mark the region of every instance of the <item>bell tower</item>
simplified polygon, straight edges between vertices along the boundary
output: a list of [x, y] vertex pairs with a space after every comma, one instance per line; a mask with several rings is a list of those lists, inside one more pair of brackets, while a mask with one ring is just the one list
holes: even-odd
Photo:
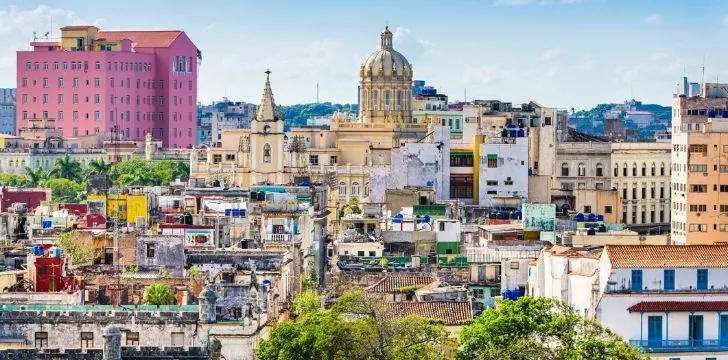
[[250, 157], [251, 185], [267, 183], [272, 184], [283, 184], [284, 162], [284, 120], [275, 104], [270, 82], [271, 70], [265, 70], [266, 80], [261, 102], [251, 123], [250, 142]]

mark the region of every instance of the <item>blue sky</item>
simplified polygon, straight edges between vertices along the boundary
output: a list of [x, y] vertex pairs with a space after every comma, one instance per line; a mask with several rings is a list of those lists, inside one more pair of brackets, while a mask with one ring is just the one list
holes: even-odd
[[517, 103], [534, 100], [544, 105], [565, 108], [587, 108], [601, 102], [619, 102], [631, 97], [654, 103], [669, 104], [678, 79], [685, 71], [691, 80], [699, 81], [705, 52], [706, 80], [728, 79], [728, 1], [604, 0], [356, 1], [218, 1], [214, 0], [138, 1], [62, 1], [0, 0], [0, 87], [15, 87], [15, 51], [27, 47], [33, 32], [46, 33], [53, 18], [53, 31], [67, 24], [94, 24], [104, 29], [178, 29], [186, 31], [204, 54], [200, 74], [199, 101], [208, 102], [223, 97], [257, 103], [261, 97], [265, 69], [270, 67], [274, 93], [279, 104], [314, 102], [316, 97], [316, 82], [320, 83], [321, 101], [355, 102], [359, 67], [363, 59], [378, 46], [380, 32], [387, 22], [395, 34], [395, 47], [411, 61], [417, 79], [424, 79], [454, 100], [462, 100], [467, 87], [468, 99], [498, 99]]

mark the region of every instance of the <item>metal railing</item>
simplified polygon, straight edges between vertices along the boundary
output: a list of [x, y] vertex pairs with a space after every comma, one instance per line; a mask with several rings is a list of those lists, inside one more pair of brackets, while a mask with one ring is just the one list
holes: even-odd
[[652, 353], [688, 352], [709, 352], [728, 351], [728, 338], [724, 339], [690, 339], [668, 340], [647, 340], [633, 339], [629, 341], [631, 345], [641, 347], [645, 352]]

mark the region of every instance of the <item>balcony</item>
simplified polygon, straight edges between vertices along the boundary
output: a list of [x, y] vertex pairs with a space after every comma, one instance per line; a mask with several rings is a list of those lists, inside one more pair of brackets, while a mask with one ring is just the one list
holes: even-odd
[[265, 236], [265, 241], [280, 242], [290, 242], [292, 238], [291, 234], [287, 234], [283, 233], [284, 234], [278, 234], [266, 233]]
[[633, 339], [629, 341], [631, 346], [637, 346], [647, 353], [671, 353], [694, 352], [717, 352], [728, 351], [728, 339], [723, 339], [673, 340], [645, 340]]

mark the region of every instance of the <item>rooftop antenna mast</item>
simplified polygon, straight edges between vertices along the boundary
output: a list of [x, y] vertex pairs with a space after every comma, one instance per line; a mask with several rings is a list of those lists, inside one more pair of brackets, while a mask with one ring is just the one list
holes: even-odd
[[705, 82], [705, 65], [706, 53], [704, 52], [702, 68], [701, 88], [701, 93], [702, 91], [702, 87], [704, 86]]
[[316, 102], [318, 105], [319, 101], [319, 82], [317, 82], [316, 85]]

